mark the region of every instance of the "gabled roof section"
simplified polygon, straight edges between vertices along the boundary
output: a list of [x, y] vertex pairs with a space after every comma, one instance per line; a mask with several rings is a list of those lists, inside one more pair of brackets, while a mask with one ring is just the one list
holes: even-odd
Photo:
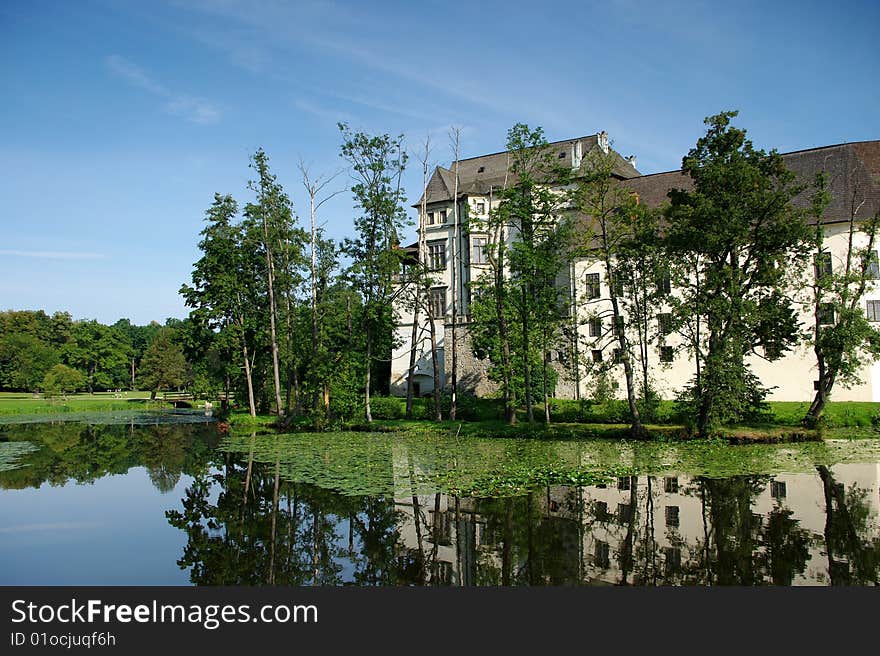
[[[459, 195], [488, 195], [490, 189], [500, 190], [506, 182], [510, 183], [514, 180], [508, 172], [510, 164], [508, 150], [458, 161]], [[455, 177], [452, 169], [437, 166], [428, 184], [426, 203], [452, 201]], [[599, 137], [595, 134], [582, 137], [549, 143], [547, 149], [569, 165], [573, 165], [572, 159], [575, 155], [576, 144], [580, 143], [581, 159], [590, 151], [599, 147]], [[640, 175], [632, 164], [615, 152], [617, 161], [613, 173], [623, 180]], [[420, 207], [421, 200], [412, 207]]]
[[[824, 221], [831, 222], [848, 221], [853, 211], [857, 220], [864, 220], [880, 212], [880, 142], [876, 140], [834, 145], [781, 154], [786, 166], [810, 187], [794, 199], [793, 204], [798, 207], [809, 208], [813, 182], [817, 173], [824, 171], [828, 174], [831, 201], [825, 212]], [[667, 193], [672, 189], [693, 190], [692, 180], [681, 171], [677, 170], [624, 180], [622, 184], [638, 194], [640, 201], [652, 207], [657, 207], [669, 201]]]

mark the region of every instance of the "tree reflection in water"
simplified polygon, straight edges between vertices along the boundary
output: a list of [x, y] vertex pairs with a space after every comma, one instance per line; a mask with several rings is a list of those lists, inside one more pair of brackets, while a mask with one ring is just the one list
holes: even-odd
[[[876, 517], [862, 489], [831, 487], [825, 534], [804, 527], [793, 509], [769, 497], [770, 476], [678, 479], [676, 503], [694, 510], [680, 517], [658, 477], [625, 477], [617, 489], [548, 487], [517, 498], [477, 499], [440, 494], [412, 496], [396, 500], [389, 496], [347, 496], [309, 484], [282, 481], [276, 490], [276, 465], [251, 462], [250, 493], [242, 503], [249, 463], [227, 453], [222, 473], [197, 479], [187, 490], [182, 513], [168, 512], [169, 522], [188, 533], [188, 542], [179, 566], [190, 569], [195, 584], [366, 585], [569, 585], [592, 584], [661, 585], [709, 585], [876, 584], [880, 539], [876, 534]], [[818, 559], [827, 550], [829, 581]], [[821, 478], [833, 486], [833, 475], [820, 471]], [[621, 499], [614, 510], [607, 498]]]
[[[423, 489], [417, 479], [427, 466], [409, 455], [391, 465], [377, 453], [371, 462], [382, 480], [394, 478], [394, 492], [363, 495], [341, 493], [324, 486], [301, 481], [278, 454], [257, 461], [253, 444], [276, 438], [252, 436], [242, 451], [217, 451], [217, 428], [191, 425], [99, 426], [65, 423], [4, 428], [3, 438], [33, 443], [34, 451], [22, 450], [21, 467], [0, 472], [0, 490], [38, 488], [49, 504], [69, 482], [91, 484], [108, 475], [125, 475], [133, 468], [144, 467], [154, 488], [167, 495], [182, 480], [189, 481], [179, 509], [165, 512], [169, 524], [184, 533], [187, 541], [177, 563], [196, 585], [570, 585], [593, 584], [638, 585], [876, 585], [880, 571], [880, 540], [877, 462], [816, 467], [814, 473], [718, 477], [658, 476], [625, 476], [606, 486], [545, 487], [520, 496], [490, 499], [460, 497]], [[327, 454], [330, 475], [340, 466]]]

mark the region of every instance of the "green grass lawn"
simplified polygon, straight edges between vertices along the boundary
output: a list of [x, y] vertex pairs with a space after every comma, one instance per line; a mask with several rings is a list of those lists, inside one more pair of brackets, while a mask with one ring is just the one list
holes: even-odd
[[20, 393], [0, 392], [0, 415], [37, 414], [48, 414], [81, 411], [102, 411], [123, 410], [147, 406], [164, 407], [168, 405], [160, 401], [150, 403], [150, 391], [125, 391], [118, 394], [111, 392], [97, 392], [93, 394], [75, 394], [64, 397], [45, 398], [41, 394], [38, 398], [29, 393]]

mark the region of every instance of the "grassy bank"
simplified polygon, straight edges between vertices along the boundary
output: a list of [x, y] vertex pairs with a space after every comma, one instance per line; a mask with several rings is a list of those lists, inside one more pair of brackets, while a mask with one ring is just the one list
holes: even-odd
[[160, 401], [150, 401], [150, 392], [138, 391], [129, 391], [117, 394], [110, 392], [100, 392], [92, 394], [75, 394], [64, 397], [36, 397], [32, 394], [0, 392], [0, 416], [7, 415], [50, 414], [87, 411], [96, 412], [137, 409], [142, 408], [160, 408], [171, 407], [171, 404]]

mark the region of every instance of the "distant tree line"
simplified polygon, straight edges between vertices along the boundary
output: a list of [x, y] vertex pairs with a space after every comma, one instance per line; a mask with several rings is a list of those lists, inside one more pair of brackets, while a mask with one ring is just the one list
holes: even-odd
[[124, 318], [109, 326], [94, 320], [74, 320], [68, 312], [56, 312], [50, 316], [43, 311], [11, 310], [0, 312], [0, 389], [62, 395], [79, 391], [96, 392], [111, 390], [150, 390], [155, 392], [192, 386], [197, 379], [204, 377], [199, 367], [193, 368], [184, 355], [189, 333], [189, 320], [168, 319], [164, 326], [154, 322], [140, 327]]

